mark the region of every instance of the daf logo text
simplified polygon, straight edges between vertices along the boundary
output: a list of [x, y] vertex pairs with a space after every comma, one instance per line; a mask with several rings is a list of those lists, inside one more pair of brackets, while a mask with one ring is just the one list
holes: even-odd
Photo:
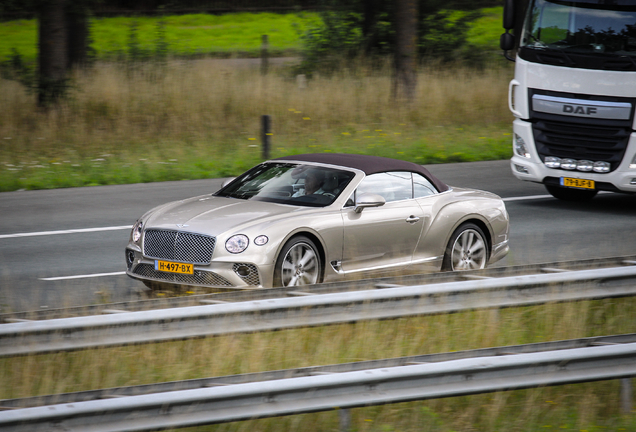
[[583, 106], [573, 105], [565, 105], [564, 103], [563, 108], [563, 112], [566, 113], [574, 114], [593, 115], [597, 114], [597, 108], [592, 106], [586, 106], [588, 107]]

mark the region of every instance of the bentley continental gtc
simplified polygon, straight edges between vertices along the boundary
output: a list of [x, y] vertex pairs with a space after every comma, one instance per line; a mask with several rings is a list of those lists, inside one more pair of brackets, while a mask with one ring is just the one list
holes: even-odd
[[264, 162], [225, 184], [220, 190], [210, 194], [165, 204], [149, 211], [135, 222], [126, 249], [127, 274], [153, 288], [198, 286], [206, 288], [241, 289], [304, 285], [401, 272], [481, 269], [505, 256], [508, 252], [509, 218], [504, 204], [498, 196], [488, 192], [448, 186], [419, 164], [373, 156], [325, 153], [288, 156]]

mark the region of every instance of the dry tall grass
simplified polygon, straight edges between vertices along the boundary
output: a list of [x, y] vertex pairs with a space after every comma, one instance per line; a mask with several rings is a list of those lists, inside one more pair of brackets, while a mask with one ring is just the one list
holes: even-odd
[[425, 69], [420, 72], [416, 103], [390, 102], [391, 81], [389, 69], [358, 66], [331, 77], [314, 78], [303, 90], [284, 70], [262, 77], [257, 68], [227, 66], [212, 60], [182, 62], [172, 61], [166, 65], [143, 65], [132, 69], [116, 64], [99, 64], [90, 70], [76, 72], [72, 82], [71, 98], [54, 108], [44, 111], [35, 108], [35, 97], [14, 81], [0, 80], [0, 111], [0, 137], [4, 138], [0, 157], [11, 159], [11, 155], [39, 154], [51, 158], [76, 155], [92, 157], [104, 152], [126, 152], [141, 146], [211, 145], [258, 136], [260, 115], [269, 114], [274, 118], [274, 132], [279, 144], [303, 142], [309, 134], [316, 138], [359, 130], [404, 126], [403, 130], [421, 129], [444, 125], [478, 125], [509, 122], [511, 117], [505, 102], [510, 71], [501, 69], [476, 72], [463, 68]]
[[[636, 298], [626, 298], [574, 303], [552, 304], [502, 310], [498, 312], [482, 311], [400, 319], [242, 335], [232, 335], [206, 339], [35, 356], [0, 360], [0, 398], [9, 398], [223, 375], [431, 353], [633, 332]], [[505, 431], [509, 432], [631, 430], [636, 426], [636, 416], [621, 416], [619, 409], [619, 385], [617, 381], [601, 382], [415, 402], [352, 410], [353, 431]], [[197, 428], [195, 430], [233, 431], [338, 431], [338, 416], [334, 411]]]

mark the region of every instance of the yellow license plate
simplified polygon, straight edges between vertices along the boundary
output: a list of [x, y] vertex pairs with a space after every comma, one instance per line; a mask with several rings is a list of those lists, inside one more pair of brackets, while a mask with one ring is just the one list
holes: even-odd
[[595, 189], [595, 183], [593, 180], [574, 178], [561, 177], [561, 185], [563, 186], [576, 188], [589, 189]]
[[194, 273], [193, 264], [171, 262], [167, 261], [163, 261], [157, 260], [155, 263], [155, 270], [166, 272], [182, 274], [187, 274], [191, 275]]

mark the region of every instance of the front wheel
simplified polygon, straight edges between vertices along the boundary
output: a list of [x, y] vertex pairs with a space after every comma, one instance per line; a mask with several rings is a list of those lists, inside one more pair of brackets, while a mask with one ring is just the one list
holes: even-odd
[[298, 236], [291, 239], [286, 243], [277, 259], [274, 272], [274, 286], [295, 286], [316, 284], [320, 282], [322, 271], [322, 266], [321, 259], [316, 246], [310, 239], [304, 236]]
[[485, 268], [488, 261], [488, 244], [485, 236], [482, 230], [476, 225], [472, 223], [464, 223], [457, 228], [451, 237], [445, 251], [442, 266], [442, 271], [456, 271], [481, 269]]
[[582, 202], [590, 200], [595, 197], [598, 191], [594, 190], [590, 190], [574, 189], [555, 186], [549, 185], [545, 185], [546, 189], [552, 196], [561, 200], [575, 202]]

